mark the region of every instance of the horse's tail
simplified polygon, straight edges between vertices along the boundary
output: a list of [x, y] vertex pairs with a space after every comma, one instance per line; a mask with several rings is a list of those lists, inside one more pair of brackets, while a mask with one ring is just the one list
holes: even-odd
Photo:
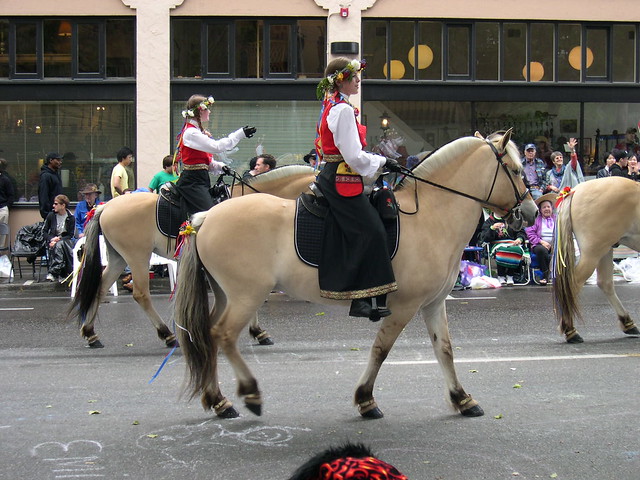
[[99, 220], [103, 209], [99, 207], [94, 215], [85, 228], [85, 239], [84, 250], [80, 266], [80, 270], [73, 273], [78, 275], [77, 291], [69, 310], [69, 316], [78, 318], [78, 322], [82, 325], [84, 322], [87, 314], [94, 304], [99, 301], [98, 295], [102, 278], [102, 268], [99, 238], [101, 231]]
[[558, 210], [556, 223], [554, 253], [553, 264], [555, 268], [555, 278], [553, 283], [554, 303], [554, 309], [561, 333], [570, 332], [574, 327], [574, 318], [580, 317], [580, 311], [577, 299], [575, 284], [575, 269], [576, 263], [571, 212], [571, 204], [573, 196], [569, 195], [562, 202]]
[[192, 235], [185, 242], [182, 249], [179, 265], [178, 282], [175, 299], [175, 320], [178, 328], [179, 342], [189, 370], [189, 380], [185, 390], [189, 391], [190, 398], [194, 397], [205, 390], [215, 376], [215, 369], [214, 365], [216, 352], [210, 332], [209, 307], [206, 275], [196, 250], [196, 235]]

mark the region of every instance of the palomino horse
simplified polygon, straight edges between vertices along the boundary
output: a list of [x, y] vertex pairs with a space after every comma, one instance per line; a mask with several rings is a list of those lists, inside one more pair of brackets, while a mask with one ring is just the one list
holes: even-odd
[[[579, 294], [588, 278], [597, 268], [597, 285], [603, 291], [618, 317], [622, 331], [629, 335], [640, 335], [639, 331], [615, 292], [613, 280], [613, 247], [621, 243], [640, 252], [640, 184], [621, 177], [608, 177], [579, 184], [560, 204], [557, 212], [555, 257], [556, 273], [553, 288], [555, 300], [555, 310], [560, 328], [568, 343], [579, 343], [584, 342], [574, 326], [574, 319], [580, 316], [578, 301]], [[574, 236], [579, 248], [579, 261], [575, 259]]]
[[[148, 266], [152, 252], [167, 258], [172, 258], [175, 248], [175, 240], [167, 238], [158, 229], [155, 218], [157, 195], [152, 193], [137, 193], [120, 196], [98, 207], [94, 216], [87, 226], [85, 252], [77, 293], [70, 308], [70, 313], [77, 316], [81, 324], [81, 335], [87, 340], [90, 347], [101, 348], [102, 344], [95, 333], [94, 324], [99, 304], [125, 267], [129, 265], [133, 280], [133, 298], [143, 309], [155, 327], [160, 338], [169, 346], [174, 346], [176, 342], [175, 336], [168, 328], [152, 305], [149, 288]], [[314, 169], [308, 166], [293, 165], [280, 167], [256, 176], [231, 188], [232, 196], [239, 196], [252, 193], [266, 192], [285, 198], [293, 199], [308, 189], [309, 184], [314, 181]], [[256, 316], [251, 324], [250, 333], [262, 344], [273, 344], [267, 333], [259, 327]], [[108, 255], [108, 265], [102, 273], [99, 248], [99, 236], [103, 233]]]
[[[455, 283], [463, 250], [474, 230], [483, 205], [496, 210], [512, 224], [523, 224], [519, 213], [529, 225], [534, 220], [537, 210], [521, 178], [522, 167], [516, 146], [510, 141], [511, 131], [504, 134], [493, 134], [486, 140], [479, 136], [462, 138], [445, 145], [413, 170], [413, 178], [406, 178], [396, 192], [400, 205], [416, 214], [401, 216], [399, 249], [392, 263], [399, 291], [389, 294], [388, 305], [394, 313], [383, 320], [371, 349], [368, 365], [356, 388], [355, 401], [362, 416], [377, 419], [383, 416], [373, 397], [374, 383], [378, 372], [398, 336], [418, 310], [422, 312], [436, 356], [444, 373], [449, 400], [460, 413], [467, 416], [479, 416], [484, 412], [459, 383], [454, 367], [446, 314], [445, 299]], [[262, 400], [258, 384], [238, 349], [237, 342], [239, 334], [272, 289], [282, 290], [293, 298], [319, 303], [335, 303], [320, 296], [317, 270], [299, 260], [294, 249], [294, 218], [296, 202], [265, 195], [251, 195], [225, 202], [192, 218], [198, 233], [185, 243], [179, 269], [181, 278], [189, 278], [190, 282], [179, 282], [176, 294], [175, 316], [182, 349], [190, 375], [189, 389], [192, 398], [199, 394], [204, 409], [213, 409], [220, 417], [233, 417], [239, 414], [222, 394], [218, 384], [217, 361], [218, 347], [227, 355], [238, 380], [238, 394], [253, 413], [260, 415]], [[207, 292], [207, 278], [213, 290], [214, 306], [209, 312]], [[262, 248], [257, 251], [250, 246], [259, 237]]]

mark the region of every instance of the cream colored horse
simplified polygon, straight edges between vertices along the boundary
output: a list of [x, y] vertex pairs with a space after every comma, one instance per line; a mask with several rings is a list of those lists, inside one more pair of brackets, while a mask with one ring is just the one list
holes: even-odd
[[[90, 347], [99, 348], [103, 346], [95, 333], [94, 324], [99, 304], [126, 266], [130, 267], [133, 280], [133, 297], [145, 312], [155, 327], [160, 338], [170, 347], [176, 344], [175, 336], [163, 321], [153, 306], [150, 295], [148, 268], [152, 252], [167, 258], [172, 258], [175, 250], [175, 241], [163, 235], [157, 228], [155, 211], [158, 195], [151, 193], [137, 193], [118, 197], [98, 207], [94, 218], [87, 224], [85, 253], [77, 292], [69, 312], [81, 321], [81, 335], [87, 340]], [[291, 199], [308, 190], [309, 184], [314, 181], [315, 175], [313, 168], [301, 164], [281, 167], [252, 178], [243, 183], [238, 182], [230, 189], [233, 196], [264, 192]], [[251, 334], [263, 344], [272, 344], [267, 334], [259, 326], [255, 317], [250, 329]], [[101, 233], [104, 237], [108, 255], [108, 265], [102, 273], [98, 240]]]
[[[556, 267], [556, 276], [553, 287], [555, 302], [555, 310], [560, 328], [568, 343], [582, 343], [583, 339], [574, 327], [574, 320], [581, 315], [578, 302], [580, 292], [586, 281], [597, 268], [597, 286], [603, 291], [618, 317], [622, 331], [629, 335], [640, 335], [639, 331], [615, 292], [613, 280], [613, 247], [620, 243], [640, 252], [640, 184], [631, 180], [620, 177], [608, 177], [582, 183], [575, 187], [572, 194], [565, 198], [558, 208], [556, 230], [557, 239], [554, 263]], [[574, 236], [579, 248], [579, 260], [575, 261]]]
[[[488, 205], [517, 224], [509, 213], [518, 210], [527, 223], [533, 223], [537, 210], [521, 178], [522, 167], [516, 146], [509, 140], [511, 131], [488, 138], [465, 137], [445, 145], [412, 171], [417, 179], [405, 179], [396, 196], [403, 210], [418, 211], [413, 215], [401, 215], [400, 242], [393, 266], [399, 290], [388, 295], [388, 304], [393, 314], [382, 321], [370, 354], [369, 363], [356, 388], [355, 401], [363, 417], [378, 418], [383, 416], [373, 397], [374, 382], [382, 364], [400, 333], [418, 311], [422, 312], [436, 356], [444, 373], [448, 399], [459, 412], [467, 416], [482, 416], [483, 410], [464, 390], [456, 376], [447, 322], [445, 300], [455, 283], [463, 250], [475, 229], [482, 205]], [[192, 397], [199, 395], [204, 409], [214, 409], [219, 417], [233, 417], [239, 414], [218, 388], [217, 357], [219, 347], [233, 367], [238, 383], [238, 394], [253, 413], [260, 414], [262, 399], [258, 384], [238, 349], [238, 336], [272, 289], [278, 289], [297, 299], [320, 303], [336, 303], [320, 296], [317, 270], [298, 260], [293, 244], [295, 202], [266, 195], [252, 195], [224, 202], [207, 212], [194, 216], [194, 223], [204, 222], [186, 244], [179, 269], [181, 276], [191, 282], [178, 282], [175, 312], [182, 350], [190, 373], [190, 392]], [[209, 311], [207, 294], [207, 276], [214, 293], [214, 308]], [[261, 248], [258, 252], [251, 248], [256, 238], [260, 238]]]

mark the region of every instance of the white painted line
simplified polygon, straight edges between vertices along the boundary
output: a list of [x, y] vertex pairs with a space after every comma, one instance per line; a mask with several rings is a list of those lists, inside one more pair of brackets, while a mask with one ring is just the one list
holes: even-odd
[[462, 301], [477, 300], [492, 300], [498, 298], [496, 297], [467, 297], [469, 298], [463, 297], [453, 297], [450, 295], [448, 296], [447, 296], [446, 300], [458, 300]]
[[[487, 358], [465, 359], [454, 359], [454, 363], [497, 363], [502, 362], [506, 363], [511, 362], [542, 361], [571, 360], [597, 359], [620, 358], [635, 356], [633, 354], [589, 354], [585, 355], [550, 356], [528, 357], [507, 357]], [[406, 361], [385, 361], [383, 365], [415, 365], [438, 364], [437, 360]]]
[[0, 311], [21, 311], [34, 310], [34, 307], [15, 307], [11, 308], [0, 308]]
[[28, 286], [34, 283], [34, 280], [28, 280], [23, 283], [24, 286]]

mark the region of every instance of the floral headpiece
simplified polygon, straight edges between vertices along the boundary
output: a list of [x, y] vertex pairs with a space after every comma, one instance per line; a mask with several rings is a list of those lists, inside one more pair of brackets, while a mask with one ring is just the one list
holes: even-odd
[[204, 100], [194, 107], [190, 109], [183, 110], [181, 115], [185, 118], [191, 118], [195, 117], [196, 110], [205, 111], [203, 110], [208, 110], [210, 106], [214, 104], [215, 100], [212, 96], [210, 96]]
[[348, 81], [354, 75], [366, 68], [366, 60], [360, 60], [354, 59], [347, 64], [342, 70], [336, 70], [335, 72], [324, 78], [318, 84], [316, 92], [318, 100], [323, 100], [328, 92], [334, 88], [337, 81]]

